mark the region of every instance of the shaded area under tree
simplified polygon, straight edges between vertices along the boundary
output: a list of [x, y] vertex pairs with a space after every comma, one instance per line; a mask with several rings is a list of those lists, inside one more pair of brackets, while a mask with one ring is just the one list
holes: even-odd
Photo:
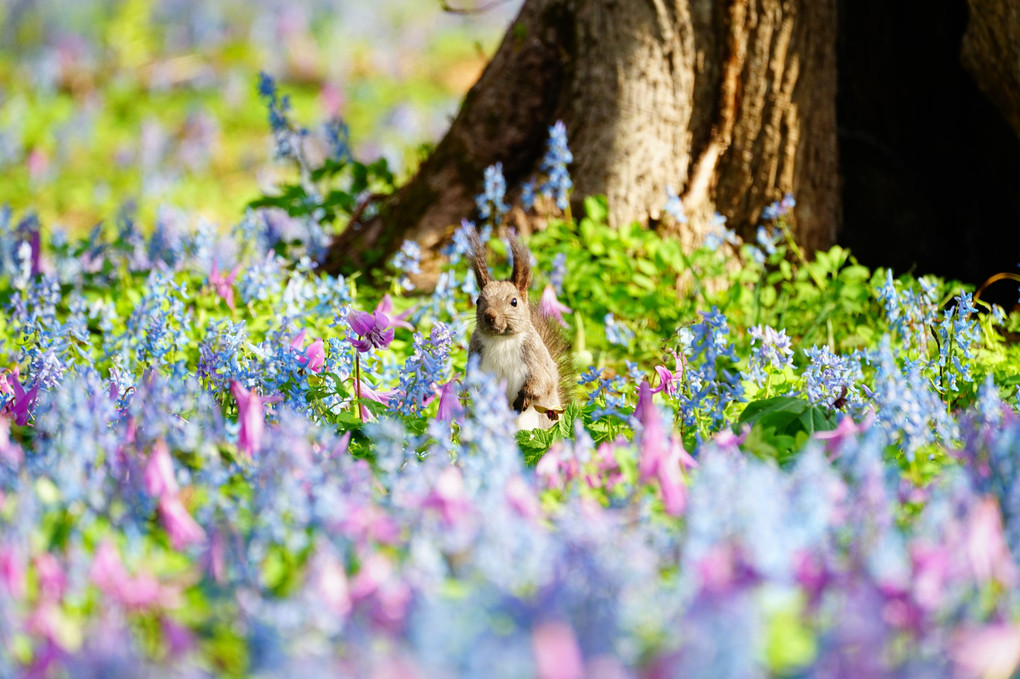
[[[978, 284], [998, 271], [1015, 271], [1020, 253], [1020, 137], [976, 83], [961, 61], [961, 46], [968, 23], [968, 8], [964, 0], [839, 0], [839, 82], [837, 106], [842, 183], [842, 226], [840, 239], [864, 264], [958, 278]], [[1009, 308], [1016, 300], [1015, 288], [1002, 283], [989, 289], [989, 295]]]
[[485, 72], [466, 97], [450, 131], [410, 182], [380, 205], [378, 215], [340, 234], [323, 268], [334, 273], [378, 265], [408, 237], [434, 252], [462, 219], [472, 217], [485, 166], [502, 162], [512, 200], [541, 157], [548, 125], [564, 119], [574, 157], [575, 215], [585, 194], [607, 194], [612, 224], [636, 221], [677, 229], [660, 218], [667, 184], [678, 189], [692, 222], [675, 232], [688, 246], [700, 241], [716, 209], [747, 239], [763, 207], [790, 191], [797, 196], [794, 231], [807, 248], [825, 247], [838, 239], [865, 263], [961, 278], [978, 283], [997, 271], [1014, 269], [1020, 248], [1020, 134], [1016, 92], [995, 93], [1020, 80], [1020, 13], [1006, 0], [968, 0], [982, 19], [969, 25], [966, 0], [730, 0], [653, 0], [639, 4], [612, 0], [526, 0]]

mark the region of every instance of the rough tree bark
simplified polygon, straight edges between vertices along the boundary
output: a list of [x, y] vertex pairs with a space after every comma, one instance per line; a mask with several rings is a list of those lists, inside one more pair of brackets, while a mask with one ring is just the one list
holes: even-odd
[[485, 166], [501, 161], [510, 188], [527, 179], [543, 152], [548, 126], [558, 119], [564, 120], [575, 161], [571, 167], [575, 200], [594, 193], [608, 196], [611, 224], [658, 221], [669, 184], [679, 191], [691, 220], [678, 235], [688, 245], [699, 241], [715, 210], [727, 216], [730, 225], [747, 236], [763, 207], [790, 191], [798, 197], [795, 230], [806, 247], [824, 247], [835, 239], [839, 210], [836, 116], [836, 0], [527, 0], [489, 65], [466, 97], [448, 133], [409, 183], [380, 206], [378, 216], [363, 224], [352, 224], [338, 237], [323, 268], [333, 273], [363, 267], [390, 253], [407, 237], [418, 241], [428, 251], [443, 241], [462, 218], [471, 216]]
[[967, 0], [970, 13], [967, 29], [964, 35], [961, 56], [963, 65], [974, 78], [982, 92], [992, 101], [1016, 133], [1020, 137], [1020, 5], [1014, 0]]

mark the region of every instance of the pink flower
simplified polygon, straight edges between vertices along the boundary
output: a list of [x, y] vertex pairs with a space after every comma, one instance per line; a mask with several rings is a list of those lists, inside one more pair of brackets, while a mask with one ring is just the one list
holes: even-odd
[[581, 679], [584, 675], [583, 658], [574, 633], [569, 624], [558, 621], [542, 622], [532, 630], [532, 647], [535, 658], [538, 679]]
[[966, 542], [967, 556], [976, 579], [983, 585], [993, 579], [1008, 587], [1012, 586], [1016, 580], [1016, 568], [1004, 535], [1001, 515], [997, 501], [992, 496], [985, 496], [970, 512]]
[[400, 529], [396, 522], [383, 510], [369, 505], [370, 506], [357, 506], [350, 509], [345, 517], [339, 521], [338, 528], [345, 536], [360, 544], [372, 541], [388, 544], [395, 544], [400, 537]]
[[165, 590], [154, 576], [145, 572], [132, 577], [124, 567], [116, 548], [111, 541], [103, 541], [96, 550], [90, 570], [90, 578], [97, 587], [116, 602], [128, 608], [148, 608], [165, 603], [170, 603], [173, 599], [173, 593]]
[[848, 414], [843, 416], [834, 430], [813, 432], [812, 438], [825, 442], [825, 447], [830, 459], [833, 460], [839, 457], [841, 445], [844, 441], [869, 428], [874, 414], [869, 414], [868, 418], [858, 426]]
[[33, 559], [40, 590], [44, 598], [55, 601], [62, 597], [67, 587], [67, 580], [63, 569], [56, 557], [48, 552], [42, 552]]
[[23, 451], [19, 445], [11, 443], [9, 438], [10, 426], [10, 420], [7, 416], [0, 415], [0, 459], [5, 460], [14, 467], [18, 467], [24, 462], [24, 455]]
[[216, 293], [219, 296], [224, 300], [231, 311], [235, 311], [234, 294], [233, 285], [241, 267], [238, 264], [230, 273], [225, 276], [220, 273], [218, 267], [218, 263], [215, 259], [212, 265], [212, 269], [210, 274], [209, 283]]
[[144, 471], [144, 484], [147, 492], [154, 497], [158, 498], [167, 495], [176, 495], [179, 490], [174, 472], [172, 460], [168, 446], [163, 439], [159, 439], [154, 445]]
[[[394, 390], [376, 391], [364, 382], [360, 382], [360, 394], [362, 399], [367, 399], [384, 405], [388, 405], [390, 400], [394, 394]], [[361, 411], [362, 421], [369, 421], [371, 418], [371, 413], [364, 405], [360, 405]]]
[[533, 520], [541, 517], [541, 507], [538, 498], [524, 479], [520, 475], [509, 478], [505, 488], [505, 495], [507, 503], [523, 518]]
[[470, 513], [472, 506], [464, 485], [463, 478], [458, 468], [450, 465], [442, 471], [437, 478], [434, 486], [422, 506], [435, 509], [439, 512], [444, 522], [448, 525], [458, 523], [460, 519]]
[[171, 544], [178, 550], [192, 544], [202, 543], [205, 539], [205, 532], [190, 515], [178, 496], [164, 496], [159, 503], [158, 510], [162, 523], [170, 538]]
[[660, 379], [660, 385], [650, 391], [654, 394], [663, 391], [671, 398], [676, 397], [679, 389], [679, 384], [683, 377], [684, 369], [682, 359], [675, 352], [671, 350], [675, 359], [675, 370], [671, 371], [662, 365], [658, 365], [654, 368]]
[[320, 372], [323, 368], [325, 356], [323, 341], [321, 338], [316, 340], [306, 348], [302, 348], [303, 343], [306, 335], [306, 330], [302, 329], [298, 335], [291, 341], [290, 346], [299, 353], [298, 359], [298, 363], [304, 366], [310, 371], [316, 373]]
[[240, 430], [238, 440], [238, 448], [251, 458], [260, 448], [265, 426], [265, 422], [263, 408], [264, 404], [271, 403], [279, 400], [279, 396], [267, 397], [262, 397], [243, 387], [237, 381], [231, 381], [230, 388], [238, 404]]
[[558, 442], [552, 445], [549, 449], [539, 460], [535, 468], [535, 473], [544, 483], [546, 488], [563, 489], [569, 482], [578, 477], [581, 471], [576, 458], [568, 455], [562, 444]]
[[319, 599], [333, 614], [343, 618], [349, 614], [352, 608], [352, 604], [349, 581], [343, 563], [336, 555], [331, 548], [322, 548], [318, 553], [313, 563], [313, 581], [316, 593]]
[[953, 644], [951, 655], [958, 669], [958, 676], [967, 678], [1002, 679], [1013, 676], [1020, 664], [1020, 626], [1008, 624], [992, 624], [982, 627], [968, 628], [959, 632]]
[[667, 513], [674, 517], [682, 514], [686, 506], [686, 487], [682, 479], [681, 462], [689, 457], [680, 442], [667, 436], [660, 416], [652, 400], [651, 388], [647, 380], [643, 380], [640, 386], [638, 404], [635, 412], [641, 425], [639, 470], [641, 481], [648, 481], [654, 477], [658, 482]]
[[389, 294], [385, 294], [374, 311], [384, 314], [389, 320], [389, 326], [394, 328], [398, 327], [410, 330], [413, 330], [413, 326], [406, 320], [414, 310], [413, 307], [394, 317], [392, 313], [394, 307], [392, 299]]
[[0, 410], [0, 414], [5, 413], [13, 414], [16, 426], [23, 426], [27, 424], [30, 411], [34, 406], [37, 397], [38, 387], [34, 387], [26, 392], [20, 382], [20, 372], [18, 367], [14, 367], [12, 371], [6, 371], [0, 375], [0, 394], [10, 399]]
[[545, 315], [555, 320], [565, 328], [569, 326], [563, 318], [563, 313], [573, 313], [573, 310], [558, 300], [554, 289], [551, 284], [547, 284], [542, 293], [538, 306], [540, 312]]
[[0, 582], [14, 599], [19, 599], [25, 595], [26, 587], [26, 573], [25, 562], [20, 553], [10, 545], [0, 546]]
[[452, 379], [440, 387], [440, 392], [438, 409], [437, 414], [437, 420], [445, 422], [451, 422], [463, 411], [456, 390], [456, 379]]

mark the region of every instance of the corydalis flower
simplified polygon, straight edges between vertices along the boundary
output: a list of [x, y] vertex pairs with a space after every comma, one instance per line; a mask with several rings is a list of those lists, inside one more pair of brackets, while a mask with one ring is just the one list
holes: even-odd
[[484, 172], [484, 191], [476, 197], [476, 206], [482, 220], [491, 220], [498, 224], [505, 213], [509, 210], [509, 206], [505, 203], [506, 183], [502, 171], [502, 163], [497, 163], [486, 168]]
[[573, 313], [572, 309], [559, 301], [555, 291], [551, 284], [547, 284], [541, 296], [538, 306], [540, 312], [556, 321], [565, 328], [569, 327], [563, 318], [563, 313]]
[[688, 223], [688, 218], [686, 215], [680, 198], [672, 186], [666, 186], [667, 200], [663, 210], [674, 219], [677, 223], [682, 224]]
[[793, 365], [793, 352], [790, 339], [786, 334], [785, 330], [777, 330], [769, 326], [759, 325], [749, 329], [748, 333], [752, 339], [751, 345], [756, 347], [751, 356], [749, 366], [749, 373], [752, 380], [763, 381], [766, 377], [766, 371], [770, 369], [779, 372]]

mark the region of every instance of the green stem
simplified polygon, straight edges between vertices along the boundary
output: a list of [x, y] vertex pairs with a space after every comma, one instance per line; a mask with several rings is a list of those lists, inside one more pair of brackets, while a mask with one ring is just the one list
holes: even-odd
[[360, 421], [364, 422], [361, 407], [361, 390], [360, 386], [361, 382], [360, 377], [360, 353], [355, 347], [355, 392], [356, 396], [355, 409]]
[[701, 297], [706, 306], [707, 307], [711, 306], [705, 292], [705, 287], [693, 264], [681, 247], [680, 250], [680, 257], [684, 264], [690, 272], [696, 283], [697, 290], [696, 291]]
[[783, 230], [786, 240], [790, 247], [801, 264], [806, 270], [820, 291], [825, 289], [824, 283], [809, 266], [803, 251], [794, 239], [788, 226], [784, 225]]

